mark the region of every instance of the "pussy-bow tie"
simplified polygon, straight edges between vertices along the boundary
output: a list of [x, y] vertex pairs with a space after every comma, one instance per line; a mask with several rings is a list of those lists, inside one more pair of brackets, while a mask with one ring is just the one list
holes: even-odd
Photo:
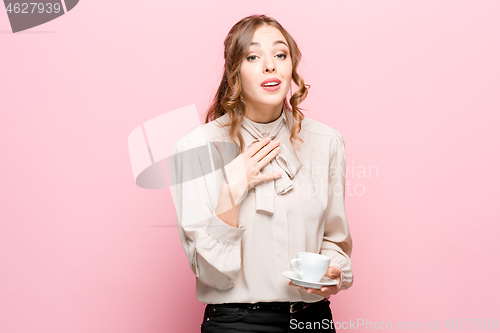
[[[270, 163], [266, 165], [261, 169], [261, 173], [272, 173], [283, 172], [282, 177], [273, 180], [261, 182], [255, 186], [255, 200], [256, 212], [265, 214], [273, 215], [275, 206], [275, 195], [282, 195], [292, 189], [293, 185], [292, 180], [302, 166], [302, 163], [298, 160], [293, 152], [284, 142], [280, 142], [280, 151], [276, 157], [272, 159]], [[266, 128], [266, 124], [255, 123], [244, 116], [241, 126], [243, 127], [242, 133], [244, 140], [246, 150], [250, 145], [266, 137], [270, 137], [272, 141], [283, 132], [287, 132], [286, 119], [285, 111], [282, 111], [280, 118], [273, 122], [272, 127], [262, 133], [257, 127]], [[289, 134], [286, 139], [289, 141]]]

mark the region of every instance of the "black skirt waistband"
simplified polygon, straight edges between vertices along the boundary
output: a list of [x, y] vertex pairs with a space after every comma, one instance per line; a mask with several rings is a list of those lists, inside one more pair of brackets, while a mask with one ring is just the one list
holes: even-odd
[[317, 302], [307, 303], [302, 301], [298, 302], [268, 302], [246, 303], [231, 303], [211, 304], [207, 304], [206, 311], [212, 312], [216, 312], [218, 308], [238, 308], [252, 310], [260, 310], [282, 312], [287, 312], [294, 313], [315, 305], [320, 305], [323, 303], [329, 302], [328, 298], [324, 298]]

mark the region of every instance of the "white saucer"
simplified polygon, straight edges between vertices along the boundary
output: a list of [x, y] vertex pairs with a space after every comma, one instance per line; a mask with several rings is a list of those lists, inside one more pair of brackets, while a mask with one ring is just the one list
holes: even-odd
[[299, 278], [299, 274], [295, 271], [285, 271], [281, 273], [286, 277], [292, 280], [292, 284], [293, 283], [297, 285], [309, 288], [319, 289], [323, 286], [330, 286], [338, 284], [338, 281], [335, 279], [333, 279], [323, 276], [319, 282], [313, 282], [302, 280]]

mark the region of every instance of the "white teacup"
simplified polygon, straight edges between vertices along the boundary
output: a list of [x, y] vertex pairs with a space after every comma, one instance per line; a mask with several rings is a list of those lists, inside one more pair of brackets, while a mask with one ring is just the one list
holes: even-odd
[[[328, 270], [330, 259], [328, 256], [322, 255], [316, 253], [304, 252], [297, 252], [297, 258], [292, 259], [290, 263], [291, 267], [299, 274], [299, 279], [310, 282], [319, 282]], [[298, 268], [295, 267], [294, 263], [297, 263]]]

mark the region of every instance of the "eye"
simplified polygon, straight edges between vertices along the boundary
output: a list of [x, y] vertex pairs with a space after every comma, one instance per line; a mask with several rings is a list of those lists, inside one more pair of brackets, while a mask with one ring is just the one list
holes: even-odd
[[286, 59], [287, 58], [287, 54], [283, 53], [279, 54], [276, 56], [280, 58], [278, 59]]
[[246, 58], [248, 61], [253, 61], [258, 57], [256, 55], [252, 55]]

